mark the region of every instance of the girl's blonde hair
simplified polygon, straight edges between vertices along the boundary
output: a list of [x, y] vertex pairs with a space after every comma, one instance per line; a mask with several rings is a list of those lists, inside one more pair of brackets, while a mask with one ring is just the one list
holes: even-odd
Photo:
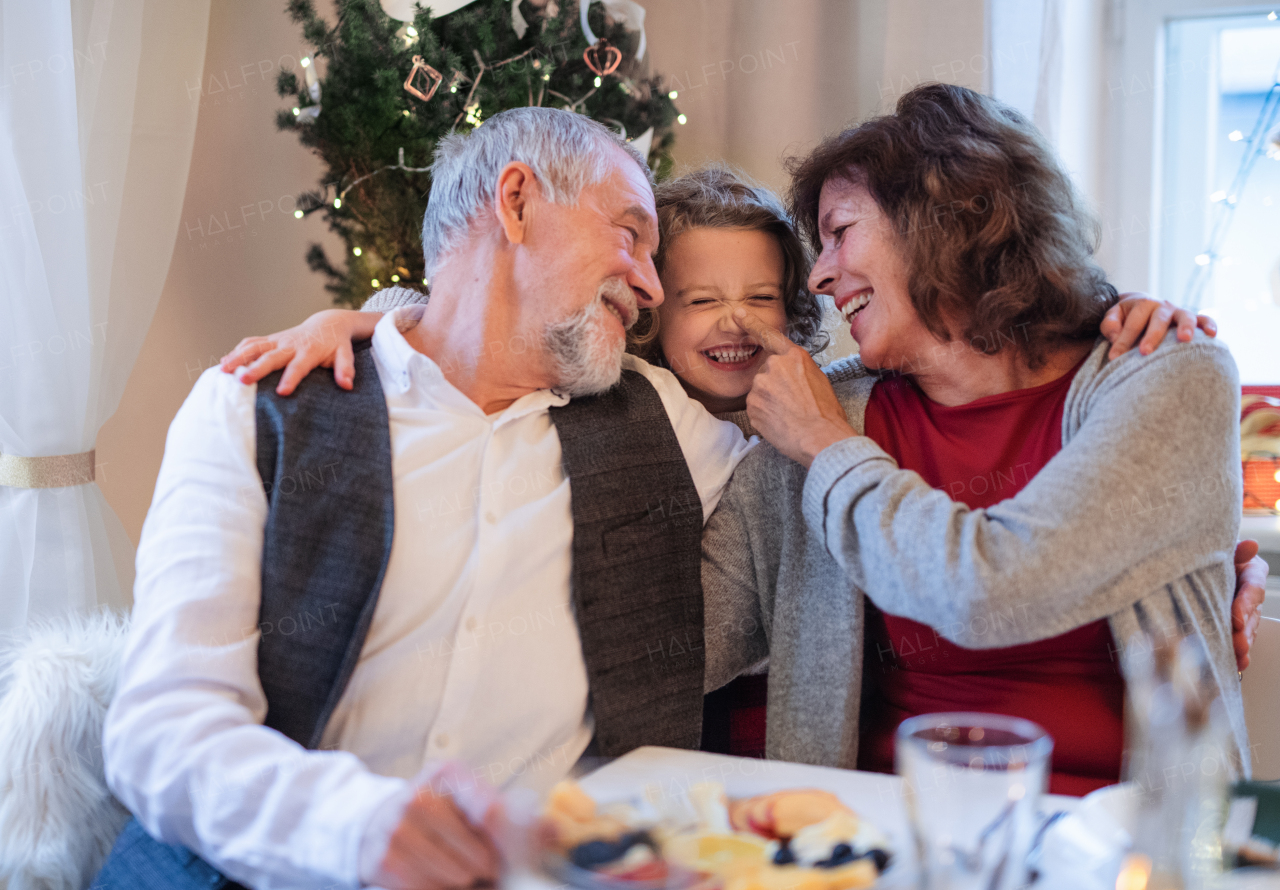
[[[781, 201], [769, 190], [722, 164], [711, 164], [654, 187], [661, 239], [654, 263], [661, 276], [671, 244], [684, 232], [697, 228], [738, 228], [765, 232], [775, 237], [783, 256], [782, 291], [789, 339], [813, 353], [821, 352], [830, 340], [822, 329], [823, 310], [816, 297], [807, 290], [807, 281], [812, 262], [810, 251], [797, 232]], [[643, 309], [637, 322], [628, 333], [628, 351], [655, 365], [665, 366], [666, 362], [658, 342], [659, 318], [656, 309]]]

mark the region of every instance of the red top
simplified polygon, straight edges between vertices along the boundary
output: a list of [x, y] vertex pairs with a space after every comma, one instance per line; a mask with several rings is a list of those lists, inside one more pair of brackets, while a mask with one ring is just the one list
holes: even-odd
[[[894, 731], [903, 719], [919, 714], [943, 711], [972, 711], [1007, 714], [1029, 719], [1044, 727], [1054, 739], [1050, 792], [1080, 795], [1119, 780], [1123, 740], [1122, 711], [1124, 688], [1109, 627], [1104, 619], [1040, 642], [999, 649], [969, 650], [950, 643], [925, 624], [883, 613], [868, 603], [865, 670], [866, 680], [858, 768], [891, 773]], [[917, 472], [929, 484], [974, 509], [987, 507], [1014, 496], [1061, 448], [1063, 408], [1075, 370], [1048, 384], [984, 398], [953, 408], [932, 403], [907, 377], [891, 377], [875, 384], [866, 410], [865, 433], [905, 468]]]

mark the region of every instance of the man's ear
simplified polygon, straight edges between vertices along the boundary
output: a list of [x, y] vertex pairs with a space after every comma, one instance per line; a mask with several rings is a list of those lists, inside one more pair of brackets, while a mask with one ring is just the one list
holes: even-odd
[[531, 220], [531, 212], [535, 200], [541, 197], [540, 186], [531, 168], [522, 162], [513, 161], [504, 167], [499, 176], [495, 196], [495, 208], [497, 219], [508, 242], [515, 244], [523, 243]]

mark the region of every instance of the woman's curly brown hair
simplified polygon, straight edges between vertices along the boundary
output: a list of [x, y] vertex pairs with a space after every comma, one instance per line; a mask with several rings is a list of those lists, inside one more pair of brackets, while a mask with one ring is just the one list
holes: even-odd
[[820, 250], [818, 207], [823, 185], [832, 177], [865, 187], [892, 225], [908, 274], [908, 291], [915, 310], [929, 331], [945, 341], [963, 335], [976, 351], [992, 354], [1013, 343], [1033, 368], [1042, 365], [1054, 343], [1095, 339], [1106, 311], [1117, 301], [1117, 291], [1092, 259], [1101, 232], [1098, 223], [1085, 208], [1070, 179], [1038, 131], [1016, 110], [965, 87], [926, 83], [901, 96], [893, 113], [875, 118], [827, 139], [806, 157], [788, 162], [793, 181], [790, 197], [793, 217], [816, 250]]
[[[722, 164], [710, 164], [674, 179], [659, 183], [654, 190], [658, 216], [660, 238], [655, 263], [658, 273], [662, 274], [669, 248], [679, 235], [694, 228], [737, 228], [763, 231], [775, 237], [783, 256], [782, 294], [789, 338], [812, 353], [823, 351], [829, 339], [822, 329], [823, 309], [817, 298], [807, 290], [807, 280], [812, 261], [808, 248], [797, 232], [781, 201], [769, 190]], [[667, 366], [658, 340], [659, 318], [656, 310], [644, 309], [628, 334], [628, 351], [655, 365]]]

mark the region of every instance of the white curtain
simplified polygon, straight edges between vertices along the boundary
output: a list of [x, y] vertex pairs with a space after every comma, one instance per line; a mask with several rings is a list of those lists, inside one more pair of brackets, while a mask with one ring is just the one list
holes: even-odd
[[[174, 247], [194, 137], [199, 97], [188, 89], [202, 77], [210, 0], [0, 0], [0, 454], [6, 458], [72, 455], [92, 451], [99, 428], [116, 409], [156, 307]], [[0, 487], [0, 642], [36, 617], [128, 603], [133, 554], [131, 543], [95, 482], [54, 488]], [[112, 469], [99, 465], [98, 477]]]

